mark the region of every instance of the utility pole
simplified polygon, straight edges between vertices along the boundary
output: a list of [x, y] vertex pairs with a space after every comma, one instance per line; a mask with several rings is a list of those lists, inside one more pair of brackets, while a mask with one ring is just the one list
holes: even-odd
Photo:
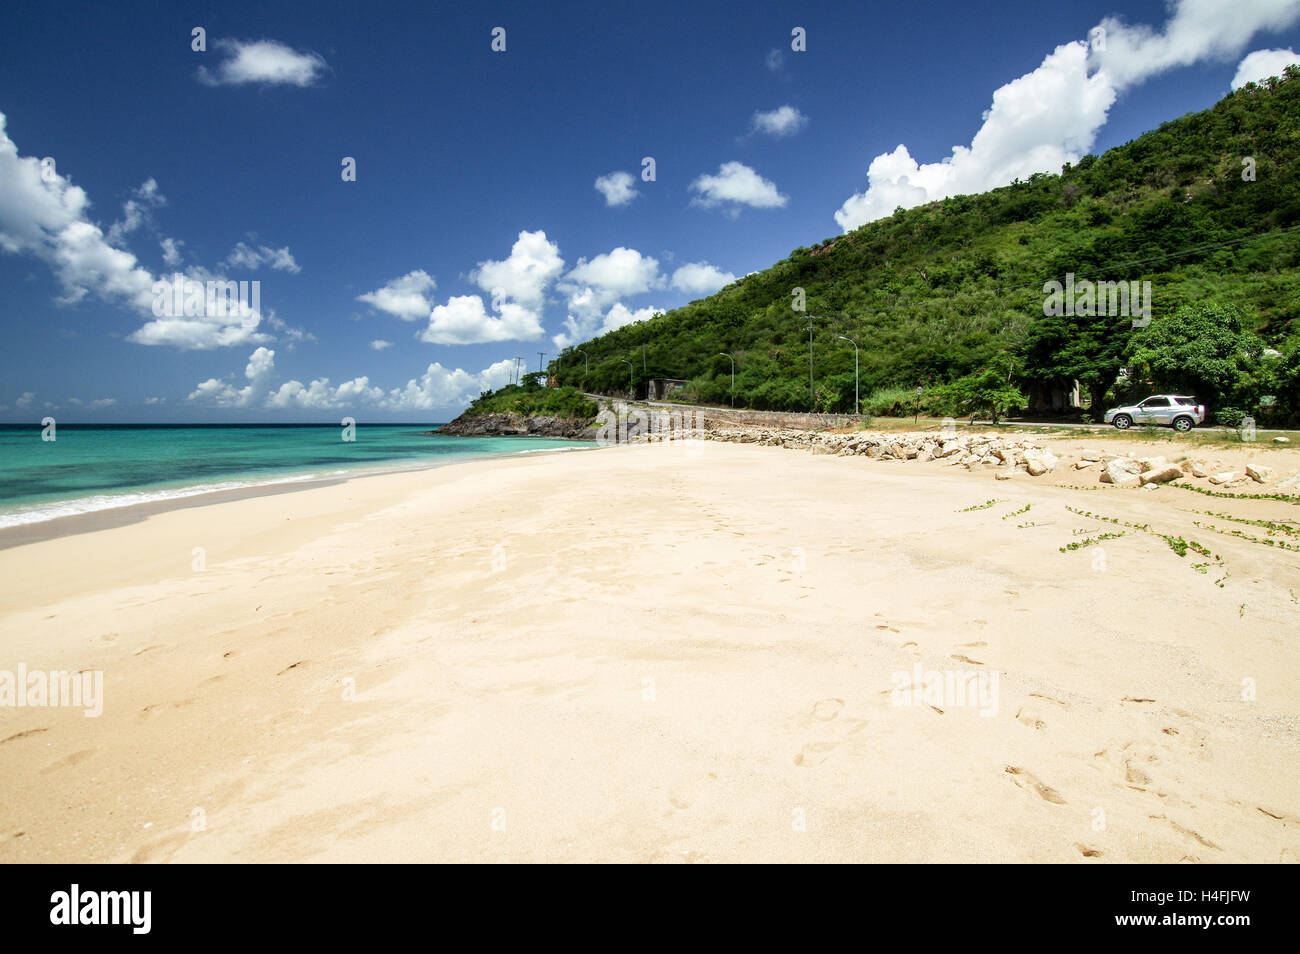
[[543, 374], [540, 380], [542, 388], [548, 387], [544, 373], [544, 364], [543, 364], [546, 353], [544, 352], [538, 352], [539, 356], [539, 374]]
[[646, 345], [643, 343], [641, 347], [643, 360], [643, 375], [647, 373], [646, 366]]
[[522, 356], [516, 356], [515, 361], [515, 379], [514, 383], [517, 385], [521, 382], [520, 369], [520, 365], [523, 360]]
[[814, 370], [813, 349], [813, 322], [816, 316], [808, 314], [809, 326], [809, 347], [810, 351], [809, 358], [810, 388], [810, 412], [815, 412]]

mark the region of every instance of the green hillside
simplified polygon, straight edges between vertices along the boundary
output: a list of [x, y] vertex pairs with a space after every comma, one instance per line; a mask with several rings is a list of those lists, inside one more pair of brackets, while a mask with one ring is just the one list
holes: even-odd
[[[1045, 390], [1078, 378], [1095, 410], [1109, 400], [1156, 388], [1196, 394], [1215, 409], [1240, 408], [1272, 423], [1300, 418], [1300, 229], [1300, 215], [1300, 74], [1291, 69], [1282, 80], [1244, 87], [1204, 112], [1186, 115], [1100, 156], [1087, 156], [1076, 165], [979, 195], [955, 197], [904, 211], [806, 249], [696, 302], [580, 344], [591, 362], [586, 375], [582, 356], [568, 351], [549, 366], [559, 383], [609, 395], [627, 391], [629, 358], [640, 394], [648, 377], [689, 378], [688, 400], [727, 403], [731, 364], [719, 351], [736, 355], [736, 406], [784, 410], [809, 409], [809, 321], [813, 327], [817, 411], [852, 411], [854, 396], [854, 349], [839, 334], [858, 341], [864, 410], [879, 414], [911, 406], [917, 384], [926, 386], [923, 411], [960, 414], [1001, 392], [1003, 405], [1040, 404]], [[1075, 279], [1151, 282], [1151, 324], [1137, 329], [1129, 317], [1044, 316], [1045, 281]], [[806, 315], [791, 309], [796, 286], [806, 292]], [[1254, 182], [1243, 177], [1245, 157], [1254, 158]], [[1121, 366], [1132, 372], [1116, 384]]]

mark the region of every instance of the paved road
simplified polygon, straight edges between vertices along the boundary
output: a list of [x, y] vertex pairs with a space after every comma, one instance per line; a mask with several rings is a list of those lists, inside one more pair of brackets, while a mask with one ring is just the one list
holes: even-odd
[[[1109, 432], [1116, 429], [1110, 425], [1086, 423], [1063, 422], [1003, 421], [997, 426], [1016, 427], [1044, 427]], [[703, 406], [664, 401], [633, 400], [627, 403], [661, 407], [700, 408], [722, 411], [728, 411], [733, 409], [723, 406]], [[1268, 428], [1260, 428], [1272, 434], [1300, 436], [1300, 430], [1291, 430]], [[1235, 429], [1223, 427], [1200, 427], [1195, 430], [1202, 432], [1217, 431], [1223, 433], [1235, 432]], [[602, 400], [628, 400], [626, 399], [615, 399], [608, 396], [583, 392], [586, 397]], [[990, 427], [995, 426], [990, 420], [975, 420], [972, 425], [979, 427]], [[924, 422], [926, 426], [942, 424], [940, 419], [928, 418]], [[957, 425], [972, 426], [969, 418], [957, 419]], [[905, 421], [905, 418], [882, 418], [878, 420]], [[1134, 427], [1135, 433], [1142, 433], [1141, 427]], [[748, 409], [736, 408], [738, 412]], [[808, 412], [791, 412], [803, 414]]]

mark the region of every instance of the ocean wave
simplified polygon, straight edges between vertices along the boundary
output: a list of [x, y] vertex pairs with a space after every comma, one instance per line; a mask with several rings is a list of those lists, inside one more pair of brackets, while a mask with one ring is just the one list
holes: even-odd
[[592, 449], [588, 447], [570, 446], [564, 446], [562, 447], [526, 449], [516, 452], [520, 454], [545, 453], [553, 453], [571, 451], [580, 451]]
[[[309, 473], [271, 479], [232, 480], [174, 488], [115, 494], [106, 494], [38, 504], [0, 514], [0, 529], [27, 525], [65, 517], [162, 501], [178, 499], [216, 492], [290, 483], [297, 483], [320, 479], [327, 474]], [[343, 474], [347, 471], [337, 470], [329, 474]]]

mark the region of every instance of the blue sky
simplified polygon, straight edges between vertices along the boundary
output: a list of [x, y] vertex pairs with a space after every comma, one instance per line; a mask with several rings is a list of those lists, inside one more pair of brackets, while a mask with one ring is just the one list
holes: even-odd
[[[539, 353], [691, 300], [808, 245], [906, 205], [988, 188], [1124, 142], [1168, 119], [1211, 105], [1237, 82], [1275, 72], [1300, 42], [1300, 0], [1066, 3], [995, 1], [876, 5], [795, 3], [515, 4], [7, 4], [0, 11], [0, 302], [0, 421], [131, 421], [437, 421], [451, 418], [483, 387], [505, 384], [516, 355], [535, 371]], [[170, 314], [154, 286], [178, 273], [191, 280], [259, 281], [258, 309], [236, 316]], [[343, 157], [356, 159], [356, 181], [342, 181]], [[505, 28], [505, 51], [492, 51], [493, 27]], [[206, 51], [193, 51], [192, 28], [204, 28]], [[792, 50], [793, 28], [804, 28], [807, 49]], [[643, 181], [643, 158], [654, 157], [655, 181]]]

